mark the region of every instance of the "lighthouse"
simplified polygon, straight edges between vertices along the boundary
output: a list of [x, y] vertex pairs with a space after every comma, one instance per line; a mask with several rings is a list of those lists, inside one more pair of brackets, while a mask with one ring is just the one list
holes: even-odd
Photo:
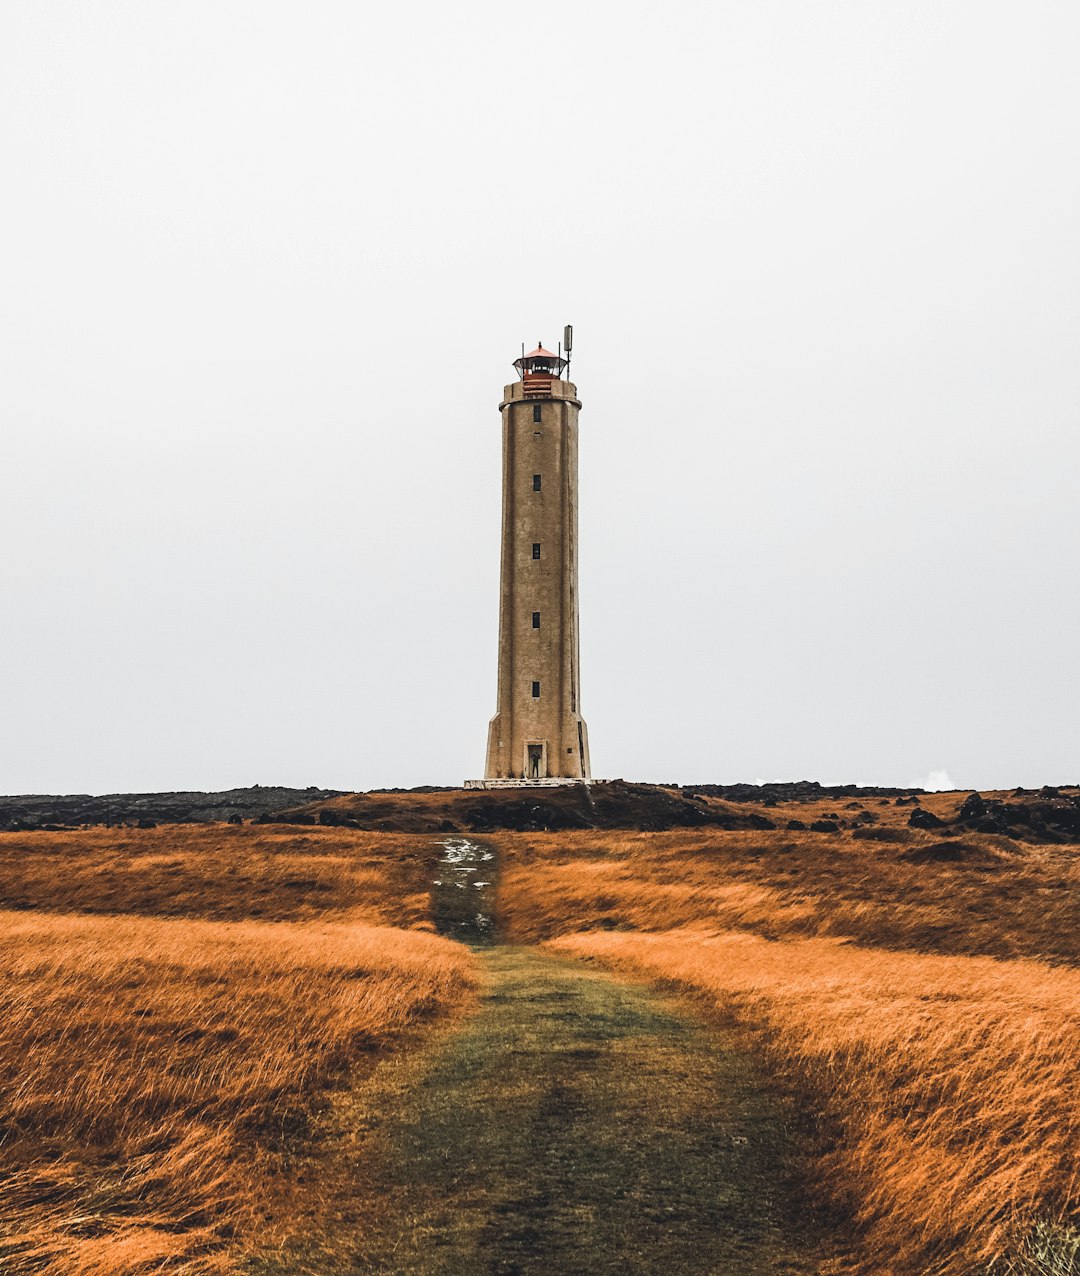
[[578, 415], [580, 408], [576, 386], [563, 377], [569, 367], [572, 331], [568, 326], [557, 354], [540, 346], [512, 362], [519, 379], [505, 387], [500, 408], [502, 420], [502, 534], [497, 710], [489, 725], [485, 781], [521, 784], [587, 782], [591, 779], [587, 730], [581, 710], [578, 586]]

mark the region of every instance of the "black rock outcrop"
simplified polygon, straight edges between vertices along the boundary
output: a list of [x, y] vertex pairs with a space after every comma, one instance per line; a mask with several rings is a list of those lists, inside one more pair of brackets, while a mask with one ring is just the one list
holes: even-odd
[[916, 807], [912, 811], [908, 821], [910, 827], [918, 829], [939, 829], [944, 826], [944, 822], [932, 812], [921, 807]]

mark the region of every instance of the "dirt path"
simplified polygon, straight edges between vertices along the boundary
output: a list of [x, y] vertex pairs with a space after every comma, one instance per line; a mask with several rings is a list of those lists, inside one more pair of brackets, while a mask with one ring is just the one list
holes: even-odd
[[498, 862], [488, 845], [450, 838], [433, 889], [433, 913], [441, 930], [473, 944], [488, 976], [478, 1014], [415, 1051], [400, 1053], [335, 1100], [322, 1151], [311, 1167], [333, 1207], [300, 1254], [251, 1269], [276, 1276], [367, 1272], [454, 1276], [537, 1276], [541, 1274], [664, 1273], [673, 1276], [808, 1276], [826, 1271], [818, 1242], [792, 1208], [790, 1109], [766, 1082], [739, 1029], [703, 1023], [676, 1001], [580, 962], [495, 943], [490, 903]]
[[741, 1041], [726, 1041], [644, 987], [623, 983], [597, 970], [521, 948], [495, 947], [483, 956], [491, 978], [479, 1015], [429, 1053], [386, 1064], [354, 1100], [373, 1133], [357, 1166], [363, 1180], [356, 1213], [365, 1235], [353, 1235], [340, 1270], [354, 1272], [479, 1274], [546, 1273], [728, 1273], [732, 1276], [819, 1272], [812, 1243], [784, 1216], [786, 1118], [780, 1099], [764, 1090]]

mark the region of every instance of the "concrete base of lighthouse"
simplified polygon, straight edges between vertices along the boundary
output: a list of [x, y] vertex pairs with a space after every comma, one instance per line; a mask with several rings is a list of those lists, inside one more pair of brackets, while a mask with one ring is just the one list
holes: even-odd
[[546, 777], [537, 779], [511, 778], [498, 778], [466, 780], [462, 784], [465, 789], [530, 789], [590, 785], [603, 782], [585, 778], [565, 777]]

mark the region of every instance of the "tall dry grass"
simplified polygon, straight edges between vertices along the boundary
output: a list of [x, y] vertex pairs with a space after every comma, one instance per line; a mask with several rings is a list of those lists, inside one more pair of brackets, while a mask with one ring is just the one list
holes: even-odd
[[473, 986], [474, 968], [468, 952], [431, 934], [343, 922], [218, 922], [14, 913], [0, 913], [0, 1271], [72, 1276], [107, 1276], [164, 1271], [217, 1272], [232, 1270], [236, 1244], [288, 1231], [289, 1221], [275, 1219], [277, 1191], [294, 1145], [343, 1069], [380, 1050], [411, 1024], [461, 1004]]
[[1038, 1226], [1070, 1218], [1080, 1206], [1080, 972], [1028, 961], [926, 956], [862, 948], [832, 940], [770, 941], [749, 934], [676, 931], [660, 934], [578, 934], [551, 941], [558, 951], [593, 958], [705, 993], [767, 1027], [769, 1048], [783, 1068], [812, 1087], [844, 1131], [822, 1168], [835, 1193], [844, 1196], [865, 1230], [871, 1272], [966, 1272], [989, 1267], [1021, 1251]]
[[438, 852], [431, 838], [336, 828], [212, 824], [204, 825], [164, 825], [149, 830], [90, 828], [48, 832], [0, 833], [0, 908], [196, 917], [218, 920], [301, 920], [345, 915], [375, 924], [410, 926], [427, 918], [430, 866]]
[[[531, 941], [587, 928], [659, 930], [698, 924], [746, 929], [773, 937], [845, 936], [867, 945], [914, 951], [1049, 959], [1057, 962], [1080, 963], [1080, 854], [1075, 846], [1038, 846], [992, 835], [970, 834], [944, 844], [940, 835], [907, 829], [907, 808], [885, 808], [873, 833], [896, 841], [859, 840], [851, 830], [832, 835], [801, 831], [744, 831], [700, 830], [660, 832], [600, 831], [498, 835], [503, 858], [499, 916], [511, 937]], [[769, 814], [779, 822], [789, 813], [810, 817], [797, 806]], [[958, 859], [934, 859], [943, 845]]]
[[872, 1276], [995, 1271], [1060, 1276], [1080, 1271], [1073, 1230], [1080, 1207], [1080, 969], [1080, 862], [1072, 846], [1034, 846], [991, 835], [966, 834], [952, 850], [941, 851], [941, 834], [907, 829], [908, 810], [889, 806], [873, 822], [889, 841], [785, 829], [785, 818], [824, 818], [828, 811], [769, 811], [781, 828], [760, 831], [598, 832], [502, 835], [501, 913], [512, 935], [699, 992], [759, 1028], [772, 1061], [802, 1094], [831, 1148], [812, 1174], [831, 1201], [858, 1219]]

